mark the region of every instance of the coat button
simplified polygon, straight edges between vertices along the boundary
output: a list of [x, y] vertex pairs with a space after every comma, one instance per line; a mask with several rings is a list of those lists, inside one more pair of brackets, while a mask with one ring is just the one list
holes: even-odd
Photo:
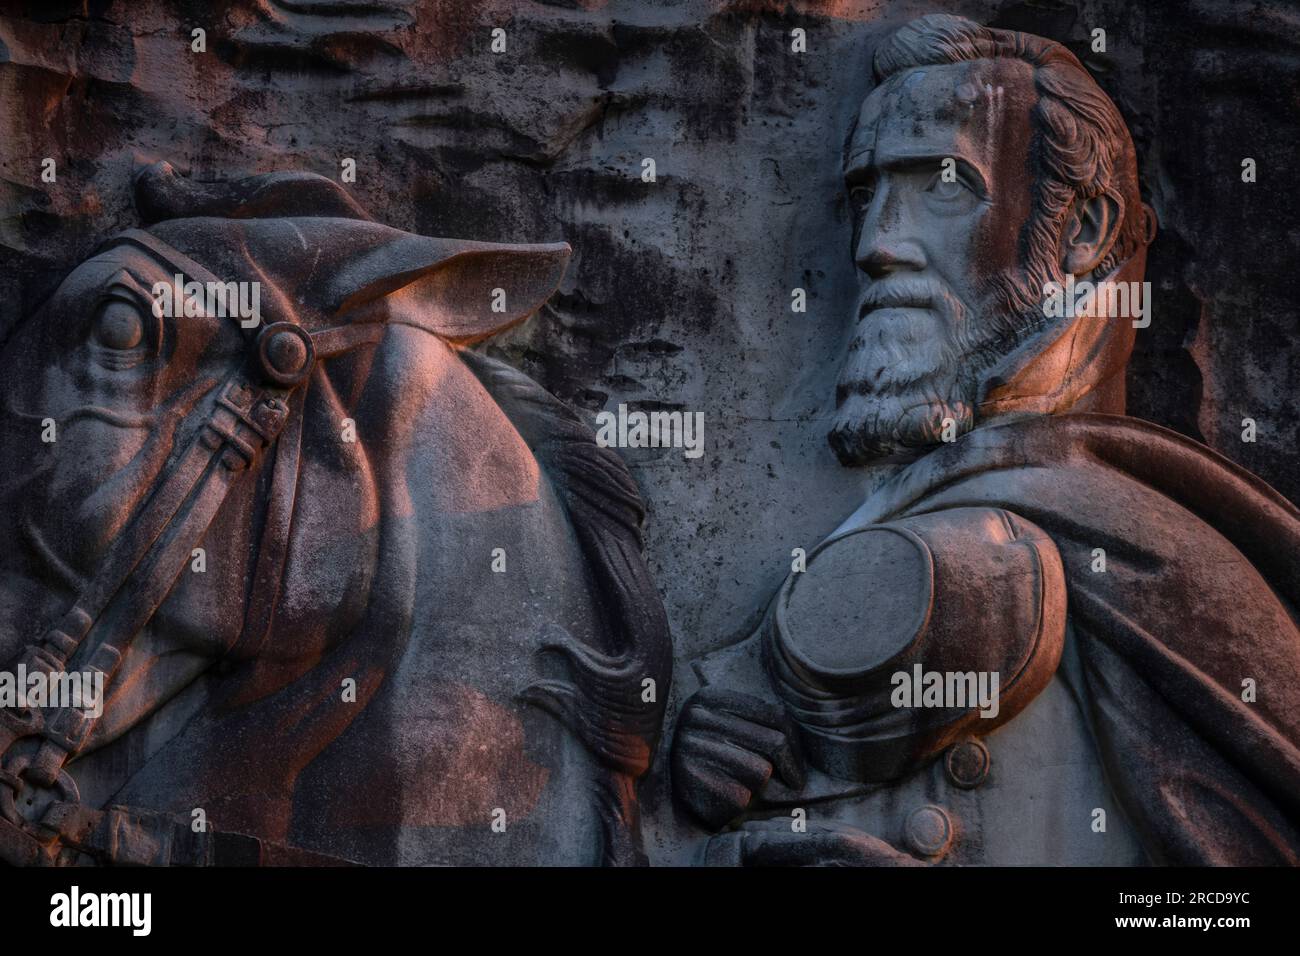
[[952, 745], [947, 751], [945, 758], [945, 768], [948, 778], [954, 785], [963, 789], [974, 789], [986, 780], [991, 766], [991, 757], [987, 746], [978, 738], [967, 738]]
[[907, 844], [916, 854], [932, 858], [941, 856], [949, 849], [953, 835], [953, 827], [951, 819], [946, 811], [936, 805], [925, 805], [916, 809], [908, 816], [904, 825], [904, 837]]

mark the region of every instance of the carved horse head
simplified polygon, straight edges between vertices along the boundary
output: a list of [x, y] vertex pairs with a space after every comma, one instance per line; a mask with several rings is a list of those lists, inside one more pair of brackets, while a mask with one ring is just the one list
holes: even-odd
[[[22, 767], [31, 778], [52, 782], [63, 765], [120, 737], [218, 670], [229, 676], [197, 706], [234, 715], [234, 724], [185, 751], [207, 779], [261, 773], [271, 809], [250, 807], [252, 785], [236, 789], [232, 819], [283, 835], [296, 774], [351, 724], [357, 712], [329, 706], [342, 681], [353, 680], [363, 708], [401, 657], [422, 609], [414, 598], [442, 535], [473, 536], [471, 516], [527, 507], [572, 523], [549, 551], [588, 562], [596, 581], [569, 616], [590, 617], [581, 630], [532, 648], [560, 651], [569, 669], [534, 672], [523, 697], [556, 715], [602, 760], [633, 777], [646, 769], [663, 707], [636, 708], [633, 698], [646, 674], [668, 689], [667, 628], [640, 560], [640, 504], [625, 470], [568, 411], [522, 376], [463, 349], [529, 317], [558, 286], [570, 253], [567, 244], [509, 245], [417, 236], [372, 221], [336, 183], [310, 174], [270, 174], [226, 184], [191, 183], [160, 163], [138, 177], [137, 205], [147, 226], [109, 238], [3, 345], [1, 396], [5, 458], [20, 463], [0, 483], [0, 512], [13, 545], [5, 554], [0, 653], [107, 670], [111, 684], [102, 721], [35, 733]], [[239, 745], [243, 732], [283, 738], [284, 744]]]

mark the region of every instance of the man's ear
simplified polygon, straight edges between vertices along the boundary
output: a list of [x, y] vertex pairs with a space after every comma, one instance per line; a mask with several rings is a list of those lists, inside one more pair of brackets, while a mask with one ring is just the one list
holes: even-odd
[[1094, 270], [1107, 254], [1117, 237], [1123, 211], [1122, 202], [1108, 193], [1085, 200], [1075, 200], [1066, 218], [1061, 237], [1061, 265], [1064, 273], [1078, 277], [1086, 275]]
[[559, 286], [572, 251], [566, 243], [523, 245], [409, 238], [414, 241], [403, 241], [366, 256], [340, 279], [349, 292], [338, 305], [338, 311], [348, 311], [370, 305], [383, 308], [389, 320], [418, 326], [456, 344], [472, 344], [510, 328], [536, 312]]

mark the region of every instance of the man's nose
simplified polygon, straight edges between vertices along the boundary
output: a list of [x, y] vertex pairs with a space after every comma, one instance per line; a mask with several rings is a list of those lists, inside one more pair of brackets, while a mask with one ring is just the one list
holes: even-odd
[[863, 223], [855, 256], [856, 265], [873, 279], [879, 279], [894, 272], [923, 270], [928, 265], [924, 250], [913, 224], [894, 196], [877, 197], [877, 208], [871, 210]]
[[907, 271], [922, 271], [926, 265], [926, 260], [920, 244], [912, 240], [883, 241], [879, 238], [863, 237], [856, 260], [857, 265], [873, 279], [881, 279], [893, 273]]

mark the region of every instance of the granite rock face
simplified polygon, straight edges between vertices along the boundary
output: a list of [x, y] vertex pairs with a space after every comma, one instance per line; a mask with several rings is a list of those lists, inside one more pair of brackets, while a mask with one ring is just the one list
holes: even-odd
[[[545, 0], [233, 1], [218, 12], [201, 2], [5, 2], [0, 24], [0, 335], [8, 334], [104, 236], [138, 224], [130, 187], [134, 170], [163, 159], [197, 180], [284, 170], [315, 171], [343, 185], [377, 220], [414, 233], [492, 241], [567, 241], [575, 254], [557, 293], [534, 319], [480, 347], [533, 377], [593, 423], [601, 410], [703, 412], [704, 455], [688, 459], [679, 447], [623, 451], [647, 505], [646, 553], [668, 611], [679, 665], [751, 635], [789, 569], [792, 548], [813, 549], [884, 476], [883, 469], [842, 469], [825, 440], [834, 409], [832, 382], [851, 331], [855, 290], [850, 216], [841, 176], [845, 133], [871, 83], [871, 53], [886, 32], [937, 4], [862, 0]], [[1300, 499], [1300, 332], [1292, 287], [1300, 200], [1293, 189], [1300, 71], [1300, 16], [1281, 3], [1187, 0], [1149, 8], [1120, 1], [958, 2], [944, 11], [1058, 40], [1076, 53], [1119, 107], [1136, 141], [1142, 194], [1161, 222], [1145, 271], [1154, 291], [1151, 327], [1139, 332], [1128, 376], [1129, 414], [1185, 433], [1255, 472], [1292, 500]], [[669, 796], [661, 786], [647, 788], [650, 811]], [[792, 30], [805, 30], [806, 52], [792, 52]], [[1242, 441], [1243, 418], [1255, 421], [1257, 440]], [[793, 290], [805, 290], [807, 311], [792, 310]], [[1105, 52], [1093, 52], [1093, 29], [1105, 30]], [[1255, 160], [1255, 181], [1243, 182], [1243, 159]], [[193, 30], [203, 30], [204, 52], [194, 52]], [[41, 178], [48, 157], [57, 178]]]
[[[931, 7], [847, 0], [798, 4], [754, 2], [340, 3], [237, 2], [215, 15], [207, 4], [63, 2], [8, 3], [1, 25], [4, 327], [39, 300], [99, 237], [131, 223], [130, 174], [137, 164], [163, 159], [203, 178], [300, 168], [339, 178], [343, 158], [356, 159], [355, 195], [382, 221], [420, 233], [505, 241], [519, 235], [570, 242], [576, 255], [561, 291], [539, 318], [494, 346], [560, 397], [591, 413], [616, 406], [705, 412], [708, 453], [692, 462], [665, 448], [628, 455], [650, 507], [649, 548], [683, 651], [717, 648], [752, 628], [757, 604], [782, 578], [791, 548], [814, 541], [838, 521], [861, 481], [838, 467], [823, 438], [831, 400], [820, 383], [848, 335], [849, 228], [839, 176], [842, 135], [870, 81], [870, 52], [883, 32]], [[1300, 370], [1295, 353], [1296, 317], [1289, 278], [1295, 247], [1295, 100], [1300, 69], [1300, 20], [1282, 4], [1183, 2], [1150, 11], [1119, 3], [947, 3], [947, 11], [1063, 41], [1081, 55], [1122, 109], [1137, 142], [1143, 186], [1162, 226], [1147, 269], [1157, 293], [1152, 327], [1139, 337], [1130, 377], [1130, 412], [1206, 441], [1294, 498], [1300, 495]], [[1093, 27], [1106, 29], [1106, 54], [1089, 51]], [[1242, 418], [1257, 420], [1259, 441], [1241, 442]], [[807, 30], [808, 53], [790, 52], [794, 28]], [[206, 30], [207, 54], [190, 52], [192, 29]], [[807, 290], [808, 312], [791, 312], [793, 288]], [[1257, 160], [1257, 182], [1241, 182], [1242, 159]], [[41, 182], [42, 158], [56, 160], [58, 181]], [[506, 52], [493, 54], [491, 30], [506, 30]], [[656, 160], [656, 183], [641, 181], [644, 158]]]

